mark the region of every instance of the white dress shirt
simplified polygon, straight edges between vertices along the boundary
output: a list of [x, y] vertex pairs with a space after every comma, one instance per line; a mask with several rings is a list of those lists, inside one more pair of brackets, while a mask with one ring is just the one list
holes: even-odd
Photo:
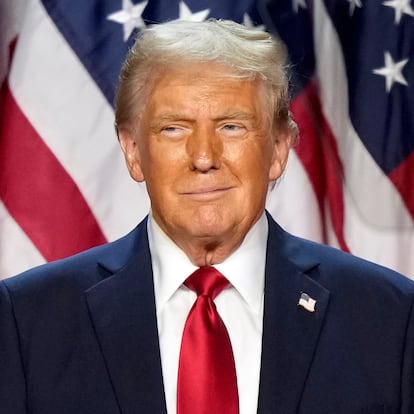
[[[241, 246], [223, 262], [214, 266], [230, 281], [230, 286], [218, 295], [215, 301], [217, 309], [228, 330], [234, 353], [239, 395], [240, 414], [252, 414], [257, 412], [261, 354], [263, 315], [265, 260], [268, 228], [267, 219], [264, 214], [259, 221], [255, 224], [246, 236]], [[154, 277], [155, 297], [163, 377], [167, 409], [168, 414], [176, 414], [176, 400], [178, 365], [182, 334], [187, 315], [196, 299], [196, 294], [183, 285], [184, 280], [198, 268], [192, 264], [186, 255], [160, 228], [150, 214], [148, 222], [148, 232]]]

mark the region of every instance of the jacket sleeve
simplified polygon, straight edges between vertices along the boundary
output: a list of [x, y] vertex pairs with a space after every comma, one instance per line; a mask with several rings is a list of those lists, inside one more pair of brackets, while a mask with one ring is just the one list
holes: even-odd
[[7, 288], [4, 282], [0, 281], [0, 407], [0, 411], [5, 413], [22, 414], [26, 414], [26, 389], [23, 365], [21, 358], [19, 338], [11, 301]]
[[401, 397], [401, 414], [410, 414], [414, 413], [414, 304], [414, 299], [411, 307], [411, 311], [407, 326], [406, 336], [406, 340], [404, 345], [402, 367]]

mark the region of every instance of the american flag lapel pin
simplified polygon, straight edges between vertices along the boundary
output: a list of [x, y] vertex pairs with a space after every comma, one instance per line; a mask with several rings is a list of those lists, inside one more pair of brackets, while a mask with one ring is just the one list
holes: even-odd
[[303, 292], [302, 291], [300, 298], [297, 305], [302, 307], [309, 312], [313, 313], [315, 310], [316, 301], [307, 294]]

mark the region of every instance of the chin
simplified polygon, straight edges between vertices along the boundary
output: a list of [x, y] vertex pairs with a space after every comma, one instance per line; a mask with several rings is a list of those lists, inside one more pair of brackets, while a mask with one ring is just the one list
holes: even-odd
[[213, 235], [219, 233], [229, 227], [230, 219], [232, 212], [225, 209], [225, 208], [217, 206], [204, 206], [197, 209], [191, 216], [191, 221], [189, 224], [196, 232], [204, 234], [209, 234]]
[[237, 227], [237, 223], [230, 221], [225, 221], [220, 220], [216, 221], [211, 221], [207, 222], [199, 221], [194, 221], [190, 223], [188, 229], [188, 233], [194, 238], [209, 240], [211, 243], [218, 242], [222, 242], [231, 238], [230, 236], [234, 234]]
[[188, 233], [195, 237], [213, 237], [218, 236], [221, 234], [226, 233], [227, 227], [222, 223], [207, 223], [193, 222], [188, 225]]

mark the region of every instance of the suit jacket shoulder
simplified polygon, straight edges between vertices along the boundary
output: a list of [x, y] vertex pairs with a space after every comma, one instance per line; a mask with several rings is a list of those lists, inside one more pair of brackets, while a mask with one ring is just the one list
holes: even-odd
[[165, 409], [158, 341], [151, 264], [146, 228], [146, 219], [136, 229], [122, 239], [87, 251], [66, 259], [44, 265], [0, 282], [0, 404], [2, 412], [17, 414], [70, 414], [163, 413]]
[[[270, 218], [270, 237], [272, 244], [276, 244], [281, 248], [280, 257], [287, 259], [295, 266], [303, 272], [309, 274], [324, 286], [331, 288], [345, 289], [346, 287], [350, 289], [354, 287], [359, 289], [366, 284], [373, 292], [378, 293], [383, 290], [390, 289], [411, 296], [414, 292], [414, 281], [388, 268], [347, 253], [335, 248], [308, 240], [289, 234]], [[272, 255], [272, 247], [269, 247], [269, 255]]]
[[133, 230], [122, 238], [114, 241], [82, 252], [73, 256], [38, 266], [13, 277], [11, 277], [2, 281], [13, 295], [18, 294], [27, 295], [32, 290], [39, 292], [45, 289], [52, 289], [71, 288], [83, 291], [116, 272], [126, 265], [137, 252], [141, 248], [149, 250], [146, 242], [146, 219]]
[[[414, 282], [393, 271], [329, 247], [298, 238], [285, 232], [269, 216], [269, 232], [266, 273], [261, 380], [259, 403], [259, 413], [277, 412], [290, 413], [344, 414], [359, 413], [414, 413], [414, 318], [413, 314]], [[305, 293], [305, 302], [300, 301]], [[281, 378], [273, 373], [283, 374]]]

